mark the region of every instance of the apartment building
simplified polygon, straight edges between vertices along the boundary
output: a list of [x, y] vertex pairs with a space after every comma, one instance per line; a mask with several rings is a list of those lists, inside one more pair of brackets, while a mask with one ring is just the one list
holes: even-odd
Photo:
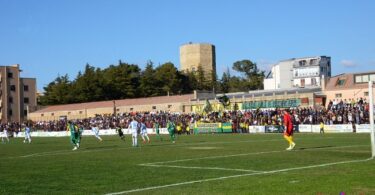
[[21, 70], [19, 64], [14, 65], [6, 66], [0, 66], [0, 119], [2, 123], [11, 122], [21, 122], [27, 119], [27, 116], [30, 111], [36, 108], [37, 104], [36, 99], [36, 78], [21, 78], [20, 76]]

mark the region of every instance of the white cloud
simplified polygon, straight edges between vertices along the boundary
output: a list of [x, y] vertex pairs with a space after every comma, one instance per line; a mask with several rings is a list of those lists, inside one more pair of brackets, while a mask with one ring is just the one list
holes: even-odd
[[342, 60], [341, 59], [340, 63], [342, 66], [350, 68], [348, 67], [356, 67], [358, 64], [355, 62], [351, 60], [344, 60], [346, 59]]

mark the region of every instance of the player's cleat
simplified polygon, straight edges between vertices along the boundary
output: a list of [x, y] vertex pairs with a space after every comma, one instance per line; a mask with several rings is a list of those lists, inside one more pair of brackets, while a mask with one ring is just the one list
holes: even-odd
[[296, 144], [293, 142], [291, 145], [291, 149], [293, 149], [294, 148]]
[[26, 140], [24, 140], [23, 143], [26, 143]]
[[78, 149], [76, 146], [72, 149], [73, 151]]
[[175, 143], [175, 141], [171, 142], [174, 143]]
[[291, 145], [290, 147], [286, 148], [286, 150], [292, 150], [292, 149]]
[[146, 143], [145, 139], [144, 141], [143, 139], [143, 143]]
[[150, 143], [150, 140], [148, 140], [148, 143]]
[[80, 146], [80, 144], [79, 143], [76, 144], [77, 146], [78, 149]]

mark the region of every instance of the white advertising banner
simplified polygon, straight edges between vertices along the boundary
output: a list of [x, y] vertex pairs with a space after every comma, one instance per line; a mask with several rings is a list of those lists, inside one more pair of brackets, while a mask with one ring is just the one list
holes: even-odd
[[359, 125], [357, 124], [355, 125], [356, 129], [356, 133], [370, 133], [370, 124], [363, 124]]
[[312, 133], [320, 133], [320, 125], [311, 125], [311, 129]]
[[312, 125], [298, 125], [298, 128], [300, 129], [298, 129], [300, 133], [311, 133], [312, 131]]
[[[70, 132], [68, 131], [57, 131], [53, 132], [43, 131], [34, 131], [30, 133], [32, 137], [61, 137], [70, 136]], [[104, 130], [99, 130], [99, 135], [117, 135], [117, 133], [115, 129], [102, 129]], [[95, 134], [90, 130], [83, 130], [82, 135], [85, 136], [92, 136]], [[168, 134], [167, 128], [159, 128], [160, 134]], [[25, 137], [25, 133], [23, 132], [19, 132], [18, 134], [14, 133], [14, 137]], [[156, 131], [151, 128], [148, 128], [147, 131], [148, 134], [156, 134]], [[122, 129], [123, 133], [126, 134], [131, 134], [131, 130], [127, 128], [126, 129]]]
[[353, 131], [352, 125], [350, 124], [348, 125], [325, 125], [324, 128], [324, 132], [327, 133], [352, 133]]
[[265, 133], [265, 126], [249, 126], [249, 133]]

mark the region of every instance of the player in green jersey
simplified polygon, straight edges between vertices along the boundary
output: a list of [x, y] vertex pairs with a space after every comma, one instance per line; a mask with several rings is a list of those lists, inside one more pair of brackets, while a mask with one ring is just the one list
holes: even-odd
[[156, 131], [156, 135], [161, 142], [163, 140], [161, 136], [160, 135], [160, 128], [159, 130], [160, 126], [160, 125], [158, 121], [156, 120], [153, 125], [153, 127], [155, 130]]
[[175, 125], [172, 120], [168, 119], [167, 126], [168, 131], [172, 142], [175, 143]]
[[71, 132], [70, 133], [71, 143], [73, 144], [74, 148], [71, 150], [77, 150], [79, 146], [79, 136], [78, 129], [76, 129], [76, 127], [73, 122], [69, 121], [68, 122], [67, 127], [67, 131]]

